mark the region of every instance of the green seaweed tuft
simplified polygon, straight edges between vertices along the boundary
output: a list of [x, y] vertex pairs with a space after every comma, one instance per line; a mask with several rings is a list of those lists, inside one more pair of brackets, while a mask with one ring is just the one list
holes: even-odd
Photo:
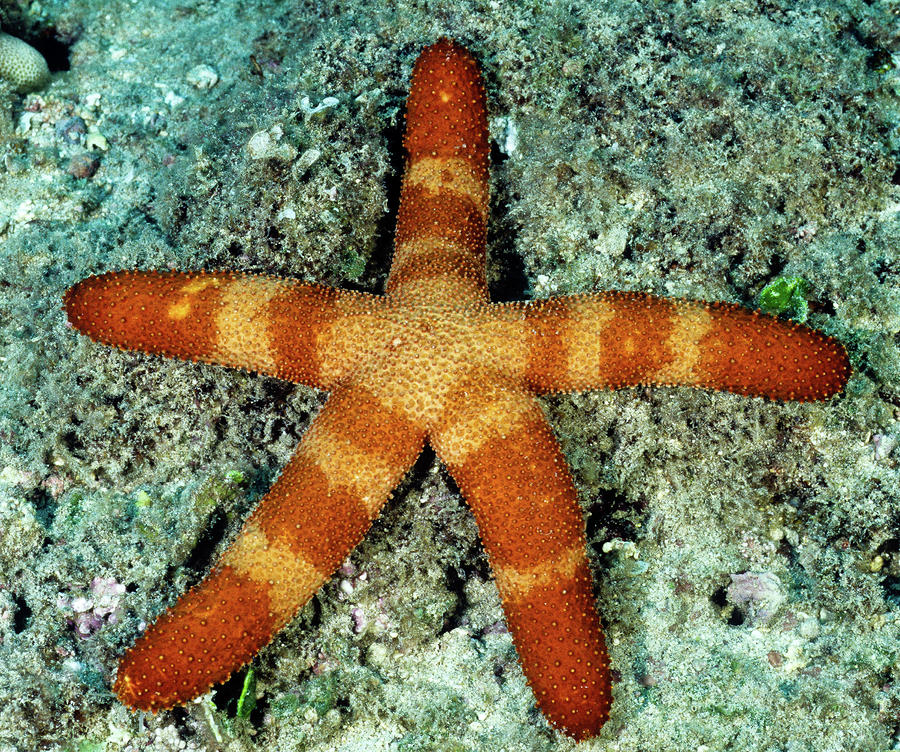
[[237, 710], [236, 714], [238, 718], [248, 719], [256, 706], [256, 679], [255, 672], [252, 665], [248, 670], [245, 676], [241, 692], [237, 702]]
[[785, 276], [777, 278], [763, 289], [760, 295], [760, 308], [763, 312], [775, 315], [786, 315], [790, 318], [802, 323], [806, 321], [808, 316], [808, 304], [806, 297], [809, 287], [808, 283], [802, 277], [792, 276]]

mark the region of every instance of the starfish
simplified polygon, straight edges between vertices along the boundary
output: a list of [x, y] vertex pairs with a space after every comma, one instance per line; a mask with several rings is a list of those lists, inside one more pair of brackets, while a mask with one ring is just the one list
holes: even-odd
[[426, 442], [434, 448], [474, 513], [526, 679], [548, 721], [578, 740], [597, 734], [609, 715], [612, 686], [608, 656], [594, 602], [583, 519], [570, 470], [536, 399], [541, 394], [643, 385], [683, 385], [786, 400], [819, 400], [840, 392], [850, 373], [844, 347], [818, 331], [729, 304], [666, 299], [638, 293], [611, 292], [502, 304], [490, 303], [485, 277], [489, 147], [485, 93], [476, 59], [457, 43], [443, 38], [422, 52], [413, 69], [404, 142], [407, 151], [392, 263], [384, 296], [345, 291], [283, 278], [222, 271], [194, 272], [121, 271], [88, 278], [67, 290], [64, 303], [70, 324], [100, 344], [251, 370], [331, 392], [290, 461], [208, 576], [154, 622], [120, 661], [114, 690], [125, 705], [155, 712], [197, 697], [247, 662], [287, 624], [356, 546]]

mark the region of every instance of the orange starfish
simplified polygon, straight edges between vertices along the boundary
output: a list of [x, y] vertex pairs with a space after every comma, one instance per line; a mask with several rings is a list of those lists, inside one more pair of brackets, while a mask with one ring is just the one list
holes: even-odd
[[407, 107], [406, 162], [397, 224], [395, 253], [384, 297], [360, 294], [279, 278], [224, 272], [168, 273], [125, 271], [85, 279], [67, 292], [64, 306], [72, 325], [98, 342], [122, 348], [249, 369], [332, 392], [287, 466], [211, 573], [151, 626], [121, 660], [114, 691], [130, 707], [155, 711], [186, 702], [227, 678], [284, 627], [357, 545], [397, 483], [429, 440], [474, 512], [524, 672], [547, 719], [578, 740], [597, 734], [608, 716], [611, 696], [609, 661], [593, 600], [583, 521], [570, 472], [535, 396], [549, 392], [676, 384], [791, 400], [823, 399], [841, 390], [850, 372], [843, 346], [817, 331], [723, 303], [710, 304], [615, 292], [509, 304], [490, 303], [484, 275], [489, 151], [484, 88], [474, 57], [454, 42], [444, 39], [423, 51], [415, 65]]

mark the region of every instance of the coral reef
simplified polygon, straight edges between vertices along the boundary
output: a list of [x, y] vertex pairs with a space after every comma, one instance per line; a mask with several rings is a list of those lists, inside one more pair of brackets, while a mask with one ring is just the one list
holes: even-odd
[[10, 83], [18, 92], [23, 93], [40, 88], [50, 80], [50, 73], [46, 61], [39, 51], [25, 42], [0, 30], [0, 77]]
[[[545, 398], [542, 405], [571, 465], [587, 522], [592, 568], [616, 681], [612, 714], [601, 735], [578, 749], [881, 752], [896, 745], [900, 707], [900, 529], [900, 272], [895, 255], [900, 243], [900, 73], [896, 19], [887, 3], [829, 0], [717, 3], [573, 2], [549, 5], [458, 0], [299, 4], [285, 0], [118, 4], [89, 0], [4, 3], [4, 28], [51, 28], [70, 41], [70, 67], [42, 92], [4, 98], [14, 116], [0, 146], [0, 750], [132, 749], [411, 750], [457, 749], [556, 752], [573, 748], [534, 711], [469, 512], [436, 459], [425, 455], [414, 467], [348, 565], [256, 660], [257, 708], [244, 720], [233, 709], [242, 687], [228, 685], [182, 711], [133, 716], [109, 692], [115, 665], [148, 616], [158, 614], [204, 573], [288, 458], [323, 398], [274, 380], [92, 348], [66, 327], [59, 298], [77, 279], [112, 268], [238, 268], [375, 292], [387, 277], [399, 169], [402, 107], [412, 63], [423, 44], [449, 34], [471, 48], [485, 71], [493, 154], [488, 280], [494, 300], [617, 289], [756, 305], [761, 291], [781, 277], [805, 280], [809, 323], [846, 343], [855, 368], [845, 396], [821, 405], [793, 405], [674, 388]], [[123, 583], [118, 619], [80, 638], [59, 596], [91, 598], [95, 577]], [[253, 158], [247, 144], [260, 131], [270, 136], [273, 157]], [[752, 592], [776, 594], [782, 597], [762, 614]], [[90, 177], [82, 174], [84, 152], [101, 160]]]

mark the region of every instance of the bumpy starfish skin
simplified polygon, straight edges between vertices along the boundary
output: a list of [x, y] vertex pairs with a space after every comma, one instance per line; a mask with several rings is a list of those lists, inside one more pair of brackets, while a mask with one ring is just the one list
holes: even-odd
[[429, 440], [475, 514], [524, 672], [546, 717], [578, 740], [596, 734], [608, 716], [611, 697], [609, 661], [593, 600], [583, 521], [569, 469], [534, 396], [545, 393], [648, 384], [693, 386], [791, 400], [823, 399], [840, 391], [850, 372], [842, 345], [811, 329], [724, 304], [709, 304], [614, 292], [511, 304], [489, 302], [484, 274], [489, 152], [484, 91], [476, 61], [456, 43], [443, 40], [423, 51], [415, 66], [408, 103], [405, 166], [393, 261], [385, 296], [358, 294], [279, 278], [223, 272], [169, 273], [120, 271], [86, 279], [68, 291], [64, 304], [71, 324], [98, 342], [122, 348], [249, 369], [332, 392], [287, 466], [208, 577], [186, 594], [139, 638], [120, 663], [114, 691], [130, 707], [155, 711], [185, 702], [227, 678], [287, 624], [361, 539], [398, 482]]

